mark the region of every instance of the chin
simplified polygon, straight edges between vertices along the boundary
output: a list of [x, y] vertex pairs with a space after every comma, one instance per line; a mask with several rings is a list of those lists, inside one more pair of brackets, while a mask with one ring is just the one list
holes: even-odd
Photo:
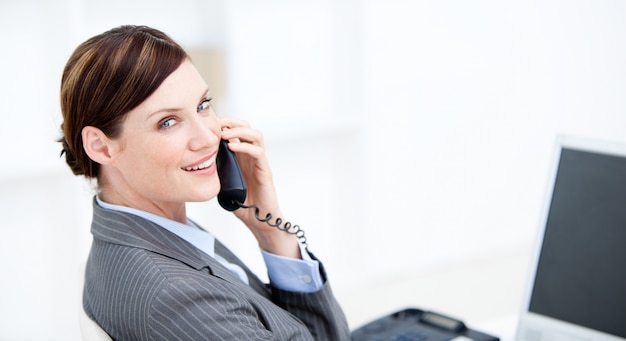
[[208, 194], [207, 193], [197, 194], [195, 195], [191, 198], [186, 201], [193, 202], [203, 202], [208, 201], [216, 197], [218, 193], [218, 191], [213, 192], [215, 193], [212, 192]]
[[185, 201], [190, 202], [203, 202], [208, 201], [216, 197], [219, 191], [219, 186], [217, 187], [213, 186], [209, 188], [198, 187], [189, 192]]
[[218, 195], [220, 189], [220, 185], [216, 178], [216, 181], [213, 181], [202, 184], [197, 184], [189, 189], [188, 199], [185, 201], [192, 202], [203, 202], [208, 201], [214, 198]]

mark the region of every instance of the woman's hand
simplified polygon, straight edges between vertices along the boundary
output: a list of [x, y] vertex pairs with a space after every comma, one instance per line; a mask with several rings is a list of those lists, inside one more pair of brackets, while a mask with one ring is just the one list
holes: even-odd
[[[235, 153], [247, 185], [247, 195], [245, 205], [257, 205], [260, 209], [259, 216], [263, 219], [268, 212], [272, 214], [271, 223], [278, 217], [285, 220], [280, 209], [269, 163], [265, 154], [265, 147], [262, 133], [251, 128], [247, 122], [229, 117], [221, 117], [220, 121], [222, 132], [222, 138], [229, 141], [228, 148]], [[254, 209], [239, 208], [233, 212], [248, 227], [256, 238], [261, 248], [267, 252], [277, 255], [294, 258], [301, 258], [299, 246], [296, 236], [280, 230], [256, 219]]]

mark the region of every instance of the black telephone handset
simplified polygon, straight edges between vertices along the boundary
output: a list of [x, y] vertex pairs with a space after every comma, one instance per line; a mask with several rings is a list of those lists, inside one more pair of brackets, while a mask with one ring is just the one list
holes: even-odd
[[264, 219], [259, 216], [260, 210], [256, 205], [244, 205], [247, 193], [247, 189], [241, 169], [234, 153], [228, 147], [228, 141], [221, 139], [216, 160], [217, 171], [221, 186], [221, 188], [217, 196], [218, 202], [222, 208], [228, 211], [234, 211], [240, 208], [253, 208], [255, 211], [255, 218], [260, 221], [277, 228], [282, 231], [296, 235], [302, 245], [307, 248], [306, 238], [302, 229], [297, 225], [292, 225], [289, 221], [283, 224], [283, 220], [279, 217], [276, 218], [274, 223], [270, 222], [272, 214], [268, 212]]
[[219, 204], [226, 210], [233, 211], [241, 207], [246, 198], [247, 192], [245, 181], [238, 162], [234, 153], [228, 149], [228, 141], [221, 139], [216, 160], [217, 170], [221, 186], [221, 188], [217, 196]]

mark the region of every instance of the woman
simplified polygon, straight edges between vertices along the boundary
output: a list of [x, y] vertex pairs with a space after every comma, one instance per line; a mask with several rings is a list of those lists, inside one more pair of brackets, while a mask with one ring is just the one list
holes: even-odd
[[61, 92], [63, 154], [74, 174], [97, 179], [98, 194], [94, 197], [92, 231], [94, 238], [87, 265], [83, 303], [86, 313], [116, 340], [340, 340], [350, 338], [346, 320], [332, 293], [321, 265], [298, 241], [297, 237], [256, 219], [253, 209], [238, 209], [234, 213], [256, 237], [268, 269], [270, 284], [264, 284], [235, 256], [209, 233], [186, 217], [185, 202], [210, 200], [216, 196], [220, 188], [215, 161], [220, 139], [229, 140], [229, 149], [236, 153], [249, 188], [245, 204], [259, 206], [262, 215], [269, 212], [281, 217], [261, 134], [243, 122], [232, 118], [217, 118], [211, 108], [208, 88], [182, 48], [161, 31], [141, 26], [122, 26], [89, 39], [73, 52], [63, 72]]

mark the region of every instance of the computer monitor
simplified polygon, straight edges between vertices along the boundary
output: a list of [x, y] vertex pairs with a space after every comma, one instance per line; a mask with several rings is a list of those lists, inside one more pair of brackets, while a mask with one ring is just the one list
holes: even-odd
[[535, 255], [525, 302], [518, 325], [516, 341], [541, 341], [626, 340], [626, 145], [566, 137], [559, 137], [554, 157], [554, 164], [548, 188], [545, 210], [537, 240]]

